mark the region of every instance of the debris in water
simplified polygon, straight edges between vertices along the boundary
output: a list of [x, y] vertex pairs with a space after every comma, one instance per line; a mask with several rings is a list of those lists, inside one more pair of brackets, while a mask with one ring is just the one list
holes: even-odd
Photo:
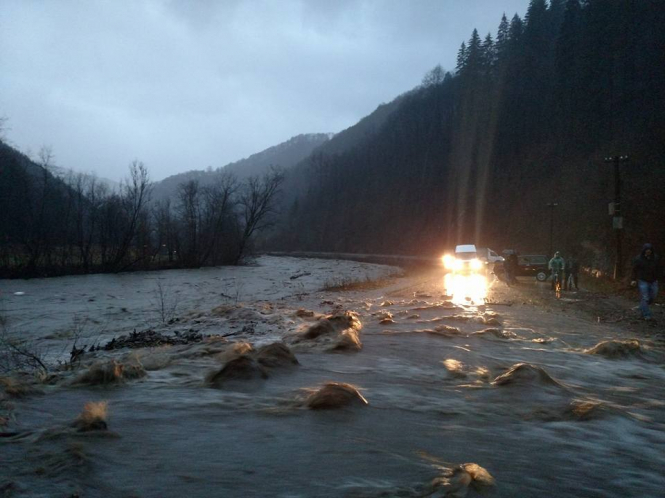
[[422, 333], [434, 335], [447, 338], [457, 337], [463, 335], [459, 328], [449, 326], [445, 325], [439, 325], [432, 329], [417, 329], [410, 331], [413, 333]]
[[114, 359], [103, 362], [97, 362], [91, 365], [89, 369], [75, 379], [72, 383], [74, 385], [104, 385], [117, 384], [121, 383], [125, 380], [137, 379], [145, 376], [146, 372], [138, 358], [133, 358], [124, 363]]
[[494, 489], [495, 485], [495, 480], [487, 470], [480, 466], [474, 463], [466, 463], [451, 469], [447, 469], [442, 476], [435, 479], [431, 484], [432, 490], [431, 495], [437, 492], [443, 492], [443, 496], [447, 498], [463, 498], [467, 496], [469, 488], [482, 495], [486, 495]]
[[277, 342], [262, 347], [258, 349], [256, 356], [258, 363], [265, 367], [270, 368], [288, 367], [300, 364], [298, 360], [289, 348], [283, 343]]
[[463, 364], [459, 360], [451, 359], [447, 359], [442, 362], [447, 371], [454, 377], [458, 378], [467, 377], [463, 370]]
[[555, 380], [542, 368], [531, 364], [523, 363], [519, 363], [514, 365], [505, 373], [495, 378], [492, 384], [499, 386], [528, 386], [537, 384], [565, 387]]
[[633, 357], [640, 357], [643, 352], [639, 341], [635, 339], [630, 340], [610, 340], [601, 342], [592, 348], [585, 350], [583, 353], [603, 356], [607, 358], [614, 359]]
[[72, 423], [72, 427], [76, 428], [78, 431], [83, 432], [97, 430], [107, 430], [108, 428], [107, 423], [108, 405], [106, 401], [99, 402], [90, 402], [86, 403], [83, 410], [76, 420]]
[[488, 328], [483, 330], [471, 333], [472, 336], [489, 337], [493, 337], [501, 339], [514, 339], [518, 337], [515, 333], [511, 331], [503, 330], [496, 328]]
[[[0, 377], [0, 387], [9, 398], [22, 398], [34, 394], [40, 394], [41, 391], [26, 382], [20, 381], [12, 377]], [[1, 395], [0, 400], [2, 400]]]
[[125, 348], [138, 348], [153, 347], [167, 345], [184, 345], [203, 341], [207, 337], [195, 331], [189, 331], [182, 333], [177, 332], [173, 335], [167, 335], [151, 330], [138, 332], [135, 331], [129, 334], [114, 338], [99, 348], [107, 351]]
[[359, 332], [362, 326], [357, 314], [349, 311], [345, 311], [323, 317], [304, 331], [291, 336], [288, 340], [291, 344], [299, 344], [309, 342], [322, 345], [328, 351], [359, 351], [362, 347], [359, 337]]
[[264, 379], [268, 378], [268, 374], [262, 366], [252, 358], [246, 355], [242, 355], [228, 361], [221, 369], [209, 373], [205, 379], [206, 384], [215, 387], [222, 387], [227, 382], [240, 380], [245, 381], [249, 380]]

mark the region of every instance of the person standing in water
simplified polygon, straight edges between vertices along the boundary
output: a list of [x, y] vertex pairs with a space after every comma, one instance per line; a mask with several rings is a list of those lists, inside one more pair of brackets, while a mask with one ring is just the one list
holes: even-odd
[[632, 277], [631, 286], [637, 285], [640, 295], [640, 303], [639, 307], [643, 318], [648, 321], [653, 319], [650, 305], [654, 303], [658, 292], [658, 281], [661, 276], [662, 271], [659, 258], [655, 252], [651, 244], [645, 243], [641, 253], [633, 262]]

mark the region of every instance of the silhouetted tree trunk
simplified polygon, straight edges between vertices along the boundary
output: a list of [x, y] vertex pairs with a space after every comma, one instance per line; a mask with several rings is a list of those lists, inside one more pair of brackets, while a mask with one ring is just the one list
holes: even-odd
[[235, 262], [237, 265], [244, 256], [251, 238], [257, 231], [268, 228], [272, 224], [276, 197], [284, 180], [284, 174], [279, 170], [273, 169], [262, 177], [250, 177], [245, 183], [241, 192], [239, 202], [241, 213], [241, 230]]

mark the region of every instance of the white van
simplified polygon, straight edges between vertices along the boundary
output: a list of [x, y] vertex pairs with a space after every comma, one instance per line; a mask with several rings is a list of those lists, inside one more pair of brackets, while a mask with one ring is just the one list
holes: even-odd
[[453, 271], [456, 273], [461, 273], [466, 274], [479, 272], [484, 269], [485, 263], [479, 259], [475, 245], [471, 244], [466, 244], [464, 245], [457, 245], [455, 249]]
[[496, 263], [504, 263], [504, 258], [494, 251], [489, 248], [477, 248], [477, 257], [482, 261], [492, 266]]

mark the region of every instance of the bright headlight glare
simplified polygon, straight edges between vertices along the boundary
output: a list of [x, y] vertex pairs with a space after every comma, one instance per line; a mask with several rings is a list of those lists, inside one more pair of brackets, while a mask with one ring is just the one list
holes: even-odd
[[482, 263], [481, 261], [477, 259], [473, 259], [470, 263], [470, 266], [472, 270], [478, 270], [482, 269]]
[[464, 264], [462, 260], [455, 259], [454, 261], [453, 268], [456, 270], [460, 270], [463, 268]]
[[451, 255], [447, 254], [442, 257], [442, 259], [445, 269], [449, 270], [453, 269], [454, 262], [454, 258]]

